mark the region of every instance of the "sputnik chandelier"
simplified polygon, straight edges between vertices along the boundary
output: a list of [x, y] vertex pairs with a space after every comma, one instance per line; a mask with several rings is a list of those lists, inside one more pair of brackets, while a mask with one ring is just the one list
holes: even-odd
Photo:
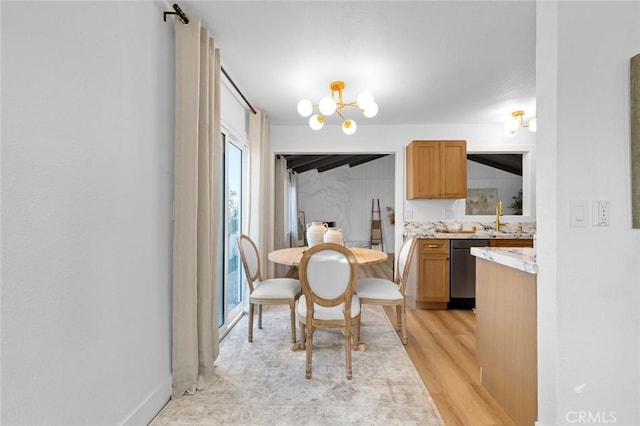
[[523, 110], [518, 110], [511, 113], [511, 117], [505, 122], [504, 127], [504, 135], [507, 137], [511, 137], [515, 135], [520, 127], [528, 128], [532, 132], [536, 132], [537, 128], [537, 122], [536, 118], [531, 119], [528, 124], [524, 124], [523, 117], [525, 113]]
[[[345, 103], [343, 99], [343, 90], [346, 84], [341, 81], [335, 81], [330, 84], [331, 96], [327, 96], [322, 98], [316, 106], [310, 100], [304, 99], [299, 102], [297, 108], [299, 114], [304, 117], [309, 117], [309, 126], [314, 130], [320, 130], [323, 126], [326, 117], [330, 116], [335, 112], [343, 119], [342, 128], [343, 132], [348, 135], [355, 133], [357, 126], [355, 120], [344, 118], [343, 109], [347, 107], [355, 107], [361, 109], [365, 117], [370, 118], [376, 116], [379, 106], [375, 103], [373, 95], [369, 92], [362, 92], [358, 97], [356, 102], [351, 102]], [[320, 113], [312, 115], [314, 107], [318, 107]]]

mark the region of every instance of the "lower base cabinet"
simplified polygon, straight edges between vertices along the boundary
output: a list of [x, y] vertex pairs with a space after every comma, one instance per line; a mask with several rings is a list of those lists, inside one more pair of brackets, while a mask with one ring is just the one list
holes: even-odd
[[419, 240], [418, 253], [417, 259], [418, 263], [416, 290], [416, 308], [425, 309], [446, 309], [448, 303], [450, 299], [450, 241], [447, 239], [429, 239], [427, 240]]
[[[451, 245], [449, 239], [419, 239], [417, 248], [412, 263], [410, 277], [412, 289], [407, 291], [416, 308], [421, 309], [446, 309], [450, 300], [450, 267]], [[534, 241], [530, 239], [490, 239], [490, 247], [532, 247]], [[411, 298], [415, 294], [415, 299]]]

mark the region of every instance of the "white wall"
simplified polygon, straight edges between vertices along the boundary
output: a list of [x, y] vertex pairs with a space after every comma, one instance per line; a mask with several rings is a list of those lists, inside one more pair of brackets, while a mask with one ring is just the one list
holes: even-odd
[[[369, 247], [372, 199], [380, 200], [380, 216], [374, 215], [382, 219], [384, 252], [394, 253], [394, 225], [390, 225], [386, 206], [394, 207], [394, 171], [395, 161], [394, 156], [390, 155], [355, 167], [344, 166], [320, 173], [316, 170], [307, 171], [298, 175], [298, 208], [305, 212], [306, 223], [313, 221], [335, 221], [337, 227], [342, 229], [344, 238], [348, 245]], [[378, 209], [377, 202], [374, 202], [374, 209]], [[401, 222], [398, 226], [403, 227]]]
[[162, 21], [162, 9], [154, 2], [2, 2], [2, 415], [0, 423], [8, 425], [83, 425], [146, 424], [170, 396], [171, 268], [173, 161], [173, 23]]
[[[539, 349], [539, 365], [540, 425], [577, 424], [581, 415], [592, 424], [640, 424], [640, 309], [640, 231], [631, 228], [629, 75], [629, 58], [640, 52], [640, 2], [545, 2], [538, 2], [537, 58], [538, 80], [538, 160], [545, 173], [538, 173]], [[610, 200], [610, 226], [577, 228], [569, 226], [570, 200]]]

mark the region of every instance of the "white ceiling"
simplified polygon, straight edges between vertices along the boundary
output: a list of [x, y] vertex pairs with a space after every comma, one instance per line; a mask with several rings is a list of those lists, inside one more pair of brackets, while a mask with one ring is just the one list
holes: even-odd
[[535, 1], [422, 1], [183, 1], [179, 3], [185, 13], [199, 15], [220, 49], [222, 65], [253, 106], [265, 112], [273, 125], [306, 125], [306, 119], [297, 114], [296, 107], [299, 99], [308, 98], [315, 103], [322, 97], [330, 94], [329, 83], [337, 79], [345, 82], [344, 101], [353, 101], [362, 90], [373, 92], [380, 111], [374, 119], [366, 119], [354, 110], [347, 115], [361, 125], [475, 123], [502, 123], [514, 109], [525, 109], [525, 120], [535, 115]]

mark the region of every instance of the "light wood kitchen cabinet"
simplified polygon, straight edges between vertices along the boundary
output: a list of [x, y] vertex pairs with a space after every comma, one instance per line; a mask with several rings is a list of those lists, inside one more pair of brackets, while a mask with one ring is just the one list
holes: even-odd
[[416, 289], [416, 308], [423, 309], [446, 309], [447, 303], [450, 299], [450, 241], [447, 239], [430, 239], [426, 240], [419, 240], [418, 253], [418, 265]]
[[491, 239], [489, 243], [490, 247], [533, 247], [533, 239]]
[[467, 173], [466, 140], [452, 140], [450, 141], [413, 141], [406, 147], [406, 199], [413, 199], [425, 198], [430, 199], [437, 198], [458, 199], [467, 197]]

